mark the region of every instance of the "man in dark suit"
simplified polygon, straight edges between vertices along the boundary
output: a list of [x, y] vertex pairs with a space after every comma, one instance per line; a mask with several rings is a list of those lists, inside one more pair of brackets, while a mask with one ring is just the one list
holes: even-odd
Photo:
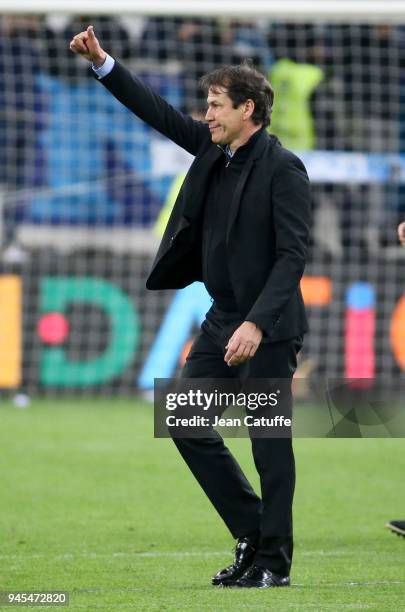
[[[148, 289], [182, 288], [195, 281], [203, 281], [214, 301], [190, 351], [183, 372], [184, 378], [285, 379], [290, 383], [297, 365], [296, 357], [308, 326], [299, 285], [304, 269], [309, 239], [310, 207], [309, 181], [303, 163], [267, 132], [273, 99], [271, 86], [262, 75], [246, 65], [219, 69], [203, 78], [201, 83], [208, 92], [206, 122], [196, 121], [176, 110], [136, 77], [102, 50], [91, 26], [72, 40], [70, 49], [92, 62], [96, 75], [110, 92], [140, 118], [195, 156], [175, 204], [147, 282]], [[178, 449], [237, 542], [235, 562], [212, 577], [212, 584], [239, 588], [288, 586], [293, 549], [292, 526], [292, 506], [295, 481], [294, 459], [291, 438], [251, 437], [253, 456], [260, 477], [261, 498], [255, 493], [219, 434], [213, 432], [209, 437], [174, 438]]]

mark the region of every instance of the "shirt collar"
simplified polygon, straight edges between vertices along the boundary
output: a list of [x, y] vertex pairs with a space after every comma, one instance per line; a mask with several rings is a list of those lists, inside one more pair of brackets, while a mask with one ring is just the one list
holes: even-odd
[[236, 151], [232, 151], [228, 144], [224, 146], [222, 145], [217, 145], [223, 152], [226, 157], [227, 161], [230, 161], [237, 152], [248, 152], [252, 149], [259, 137], [262, 132], [265, 128], [261, 126], [261, 128], [252, 134], [252, 135], [245, 144], [237, 148]]

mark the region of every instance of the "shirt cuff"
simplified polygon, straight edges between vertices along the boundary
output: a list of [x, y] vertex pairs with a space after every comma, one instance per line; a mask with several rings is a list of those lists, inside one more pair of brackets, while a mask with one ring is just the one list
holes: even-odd
[[93, 63], [92, 68], [99, 80], [106, 76], [111, 72], [114, 67], [115, 63], [115, 61], [110, 55], [106, 54], [106, 58], [102, 66], [101, 66], [97, 68]]

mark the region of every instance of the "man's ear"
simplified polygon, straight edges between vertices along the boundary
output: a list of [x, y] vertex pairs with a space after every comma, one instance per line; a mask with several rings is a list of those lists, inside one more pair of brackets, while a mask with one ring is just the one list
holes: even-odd
[[253, 100], [249, 99], [245, 101], [244, 106], [243, 115], [243, 119], [245, 120], [249, 119], [252, 115], [254, 111], [255, 106]]

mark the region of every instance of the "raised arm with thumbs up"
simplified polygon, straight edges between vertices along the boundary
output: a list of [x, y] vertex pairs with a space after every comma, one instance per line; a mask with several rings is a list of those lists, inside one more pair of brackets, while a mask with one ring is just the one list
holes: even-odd
[[71, 51], [81, 56], [91, 62], [97, 67], [101, 67], [106, 59], [106, 52], [101, 47], [98, 40], [95, 36], [93, 26], [89, 24], [87, 30], [76, 35], [71, 41], [70, 46]]

